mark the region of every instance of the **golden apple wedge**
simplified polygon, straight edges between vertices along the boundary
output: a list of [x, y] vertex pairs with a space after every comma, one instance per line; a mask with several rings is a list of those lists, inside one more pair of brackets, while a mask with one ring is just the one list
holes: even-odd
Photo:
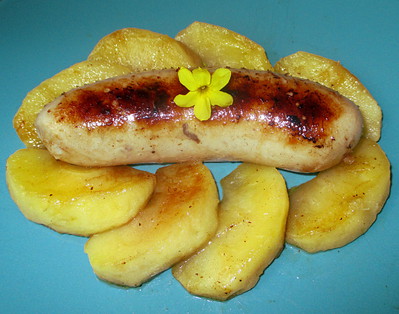
[[112, 77], [127, 74], [131, 71], [130, 68], [118, 64], [110, 65], [97, 61], [83, 61], [73, 65], [41, 83], [27, 94], [22, 103], [13, 120], [13, 125], [22, 142], [28, 147], [34, 147], [43, 148], [44, 146], [36, 131], [34, 123], [38, 114], [46, 104], [52, 101], [65, 92], [77, 87]]
[[153, 195], [147, 206], [135, 217], [128, 224], [103, 233], [92, 236], [85, 245], [85, 249], [94, 272], [98, 277], [115, 284], [127, 286], [139, 286], [155, 275], [167, 269], [180, 260], [192, 254], [207, 242], [214, 235], [217, 225], [217, 211], [218, 197], [216, 184], [209, 170], [200, 162], [170, 165], [159, 169], [156, 173], [157, 184]]
[[8, 158], [6, 166], [6, 179], [11, 196], [26, 218], [34, 222], [45, 225], [59, 232], [85, 236], [104, 231], [123, 224], [130, 220], [146, 204], [152, 193], [155, 185], [155, 176], [150, 173], [134, 169], [127, 166], [95, 168], [87, 168], [71, 165], [54, 159], [47, 150], [32, 148], [20, 149]]
[[371, 94], [355, 75], [354, 75], [339, 62], [317, 55], [301, 51], [280, 59], [274, 66], [276, 72], [286, 74], [311, 80], [326, 86], [338, 92], [352, 101], [358, 106], [363, 116], [364, 122], [364, 136], [375, 141], [379, 140], [381, 131], [382, 115], [381, 108]]
[[389, 194], [390, 188], [390, 163], [380, 146], [372, 140], [363, 138], [352, 154], [347, 156], [341, 163], [334, 167], [319, 173], [315, 178], [296, 187], [290, 189], [290, 209], [287, 224], [286, 241], [291, 244], [311, 253], [342, 247], [365, 233], [376, 219], [377, 215], [381, 210]]
[[205, 247], [189, 258], [173, 266], [173, 276], [192, 294], [219, 300], [225, 300], [248, 290], [255, 286], [264, 270], [280, 253], [284, 245], [285, 228], [288, 209], [288, 195], [284, 179], [275, 168], [250, 164], [242, 164], [221, 181], [224, 195], [219, 207], [219, 224], [216, 234]]
[[246, 37], [233, 31], [223, 27], [211, 24], [200, 22], [194, 22], [175, 36], [175, 39], [181, 42], [199, 55], [206, 66], [213, 67], [222, 67], [243, 68], [261, 70], [272, 70], [273, 68], [269, 60], [263, 47]]
[[111, 64], [115, 63], [127, 66], [134, 72], [138, 72], [157, 69], [158, 70], [172, 68], [178, 68], [182, 66], [188, 68], [202, 66], [201, 58], [194, 52], [180, 42], [166, 35], [139, 28], [125, 28], [113, 32], [102, 38], [93, 49], [87, 60], [95, 60], [105, 62]]

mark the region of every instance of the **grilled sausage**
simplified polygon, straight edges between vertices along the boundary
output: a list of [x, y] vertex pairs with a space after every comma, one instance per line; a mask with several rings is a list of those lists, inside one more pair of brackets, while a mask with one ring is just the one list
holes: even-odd
[[333, 90], [310, 81], [265, 71], [231, 69], [232, 73], [230, 81], [222, 90], [232, 95], [234, 100], [231, 106], [224, 108], [213, 106], [210, 120], [200, 121], [193, 115], [193, 108], [179, 108], [172, 99], [179, 94], [185, 94], [189, 91], [179, 82], [176, 69], [131, 74], [102, 81], [69, 91], [45, 107], [38, 116], [36, 122], [37, 131], [45, 146], [55, 158], [74, 164], [85, 166], [104, 166], [125, 164], [182, 162], [191, 160], [212, 161], [239, 161], [263, 164], [298, 172], [316, 172], [337, 164], [358, 142], [362, 129], [362, 117], [356, 105]]

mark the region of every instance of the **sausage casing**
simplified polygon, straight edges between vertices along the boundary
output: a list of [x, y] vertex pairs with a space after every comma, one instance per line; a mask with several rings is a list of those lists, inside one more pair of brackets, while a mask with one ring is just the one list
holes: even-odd
[[74, 164], [85, 166], [102, 166], [144, 163], [168, 163], [194, 160], [209, 161], [239, 161], [263, 164], [298, 172], [316, 172], [336, 165], [357, 143], [362, 133], [362, 117], [356, 105], [335, 91], [310, 81], [265, 71], [231, 69], [232, 73], [230, 82], [221, 90], [233, 95], [233, 104], [225, 109], [214, 105], [210, 120], [200, 121], [193, 115], [193, 108], [178, 107], [173, 100], [177, 94], [185, 94], [189, 91], [178, 81], [177, 70], [171, 69], [131, 74], [102, 81], [72, 90], [62, 95], [39, 112], [36, 122], [37, 131], [45, 146], [55, 158]]

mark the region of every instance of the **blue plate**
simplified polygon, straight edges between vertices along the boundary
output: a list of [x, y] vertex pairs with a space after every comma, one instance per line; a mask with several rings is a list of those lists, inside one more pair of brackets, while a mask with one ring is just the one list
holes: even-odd
[[[399, 31], [397, 19], [399, 12], [399, 1], [291, 1], [287, 0], [257, 1], [163, 1], [93, 0], [43, 1], [2, 0], [0, 4], [0, 76], [1, 134], [0, 153], [3, 179], [6, 160], [14, 151], [24, 147], [12, 127], [12, 119], [26, 93], [42, 81], [74, 63], [84, 60], [99, 39], [115, 30], [126, 27], [144, 28], [172, 36], [196, 20], [224, 26], [246, 36], [264, 46], [273, 65], [280, 58], [300, 50], [311, 52], [339, 61], [361, 79], [381, 105], [384, 113], [383, 130], [380, 144], [391, 160], [393, 171], [391, 195], [376, 222], [367, 233], [352, 243], [342, 248], [311, 255], [287, 244], [281, 256], [267, 269], [254, 289], [227, 302], [218, 302], [192, 296], [166, 271], [139, 288], [124, 289], [100, 281], [93, 273], [83, 249], [85, 238], [59, 234], [25, 219], [9, 196], [4, 178], [0, 185], [2, 202], [0, 212], [0, 313], [142, 313], [146, 312], [193, 313], [213, 312], [218, 313], [322, 313], [386, 313], [399, 311], [399, 223], [398, 180], [396, 168], [399, 164], [399, 150], [398, 143]], [[235, 164], [208, 164], [218, 181], [234, 169]], [[283, 172], [289, 185], [297, 183], [302, 178]]]

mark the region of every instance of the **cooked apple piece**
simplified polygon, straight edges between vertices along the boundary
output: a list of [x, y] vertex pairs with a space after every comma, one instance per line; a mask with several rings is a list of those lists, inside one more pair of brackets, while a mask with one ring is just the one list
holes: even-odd
[[178, 164], [159, 168], [156, 174], [157, 182], [153, 196], [147, 206], [129, 223], [120, 227], [91, 237], [85, 246], [85, 251], [88, 255], [92, 267], [97, 276], [105, 280], [119, 285], [130, 286], [138, 286], [152, 277], [170, 267], [175, 263], [192, 254], [207, 242], [213, 235], [217, 227], [217, 213], [218, 197], [216, 184], [209, 170], [202, 164], [197, 162]]
[[363, 116], [364, 122], [364, 136], [377, 142], [380, 138], [381, 128], [382, 112], [377, 102], [359, 79], [348, 70], [339, 62], [306, 52], [298, 52], [283, 58], [276, 63], [274, 67], [277, 72], [307, 79], [317, 82], [330, 88], [338, 92], [352, 101], [358, 106]]
[[142, 29], [134, 28], [125, 28], [116, 31], [102, 38], [97, 44], [89, 55], [88, 60], [99, 60], [104, 62], [121, 64], [130, 67], [132, 71], [137, 72], [149, 70], [159, 69], [177, 68], [183, 66], [188, 68], [202, 66], [202, 61], [198, 55], [180, 42], [166, 35]]
[[209, 241], [207, 245], [188, 259], [177, 264], [173, 268], [173, 275], [189, 292], [193, 294], [218, 300], [225, 300], [253, 288], [266, 267], [278, 256], [284, 245], [285, 228], [288, 209], [288, 195], [284, 179], [275, 168], [250, 164], [242, 164], [221, 181], [224, 196], [219, 208], [219, 225], [215, 236]]
[[366, 232], [376, 219], [377, 214], [381, 211], [390, 191], [390, 163], [380, 146], [372, 140], [362, 139], [352, 154], [347, 156], [339, 165], [319, 173], [315, 178], [290, 190], [290, 209], [287, 224], [286, 241], [291, 244], [311, 253], [342, 247]]
[[228, 29], [215, 25], [199, 22], [194, 22], [186, 28], [178, 33], [175, 38], [199, 54], [204, 64], [210, 67], [221, 67], [244, 68], [260, 70], [272, 70], [273, 68], [269, 60], [263, 47], [244, 36]]
[[120, 65], [110, 65], [96, 61], [85, 61], [77, 63], [46, 80], [27, 94], [15, 116], [13, 122], [14, 127], [22, 142], [28, 147], [33, 147], [44, 148], [43, 144], [37, 134], [34, 122], [38, 114], [46, 104], [52, 101], [63, 93], [77, 87], [112, 77], [130, 73], [130, 68]]
[[15, 202], [25, 216], [30, 220], [47, 226], [59, 232], [85, 236], [104, 231], [123, 224], [130, 220], [139, 210], [145, 206], [152, 193], [155, 186], [155, 175], [126, 166], [95, 168], [84, 168], [55, 160], [46, 150], [33, 148], [20, 149], [8, 158], [6, 166], [6, 178], [10, 193]]

